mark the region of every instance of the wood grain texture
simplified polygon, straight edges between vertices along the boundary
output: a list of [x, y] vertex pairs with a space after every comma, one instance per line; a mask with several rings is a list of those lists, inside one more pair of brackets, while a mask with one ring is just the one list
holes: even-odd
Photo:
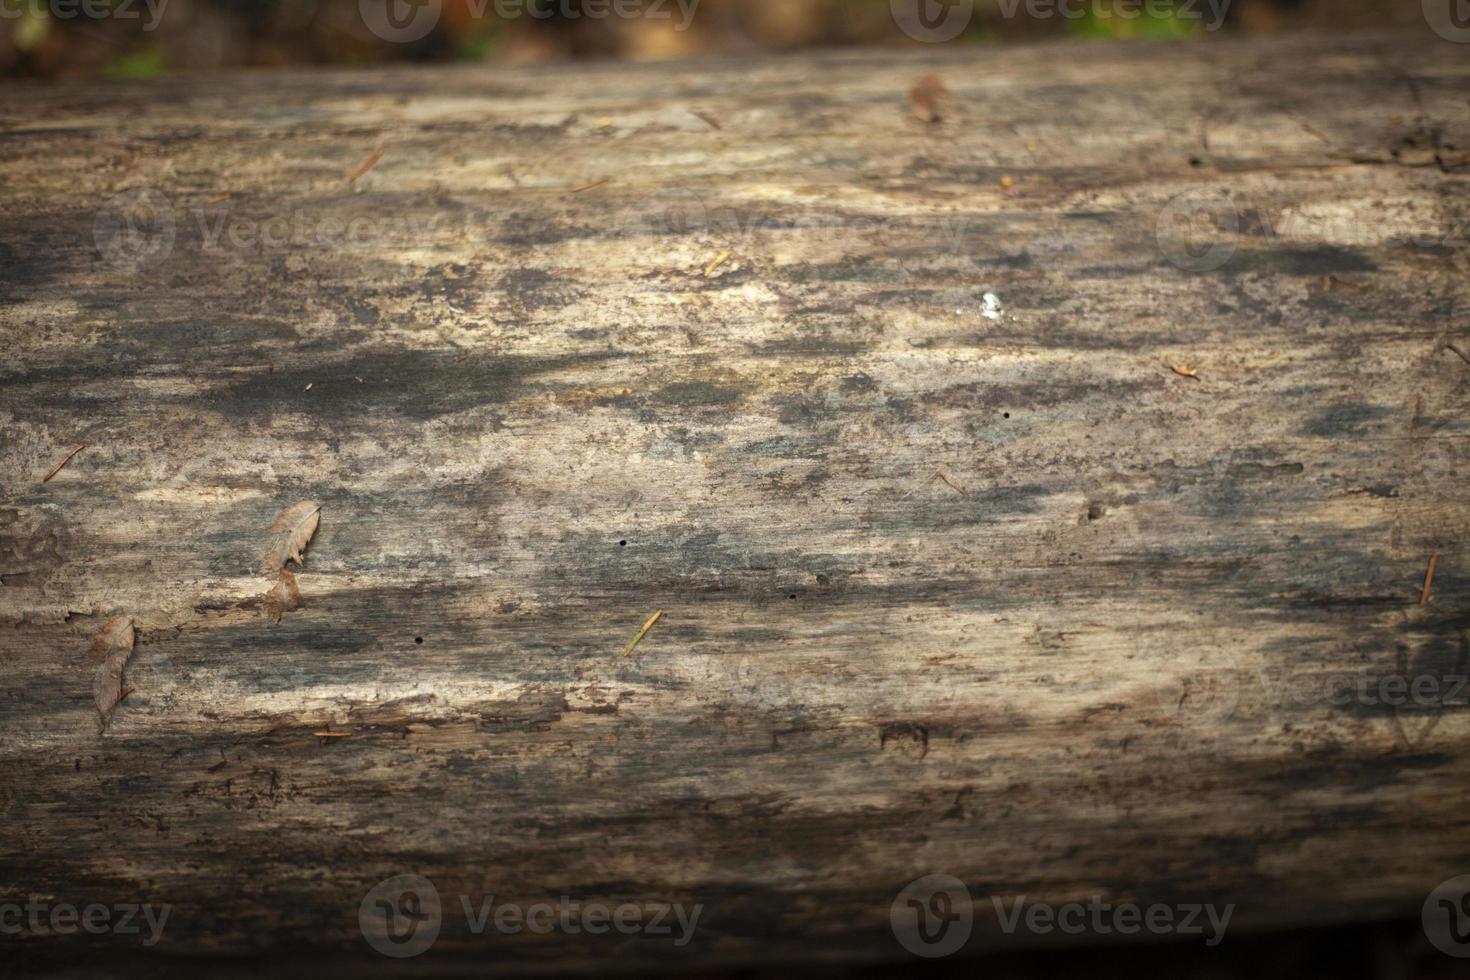
[[[1415, 914], [1431, 887], [1470, 868], [1470, 712], [1461, 701], [1393, 706], [1331, 696], [1343, 679], [1464, 675], [1469, 668], [1470, 364], [1445, 345], [1470, 349], [1470, 50], [1423, 36], [832, 55], [699, 65], [256, 74], [105, 86], [9, 87], [0, 110], [0, 331], [0, 882], [11, 895], [174, 904], [161, 951], [173, 957], [317, 957], [389, 970], [358, 934], [357, 903], [382, 878], [419, 872], [457, 909], [456, 895], [704, 903], [692, 944], [586, 936], [475, 938], [456, 912], [414, 969], [492, 962], [497, 968], [896, 957], [887, 909], [899, 887], [930, 871], [959, 876], [979, 899], [973, 948], [1048, 939], [1004, 936], [983, 897], [1236, 902], [1235, 929]], [[259, 561], [274, 516], [299, 499], [321, 504], [320, 526], [296, 574], [302, 606], [272, 623]], [[87, 642], [112, 615], [136, 619], [127, 696], [98, 735]], [[0, 937], [36, 955], [133, 957], [135, 937]], [[918, 120], [906, 93], [927, 72], [943, 80], [939, 123]], [[625, 660], [627, 640], [659, 608], [665, 614]], [[1428, 558], [1438, 550], [1431, 600], [1417, 605]], [[88, 450], [41, 479], [78, 442]]]

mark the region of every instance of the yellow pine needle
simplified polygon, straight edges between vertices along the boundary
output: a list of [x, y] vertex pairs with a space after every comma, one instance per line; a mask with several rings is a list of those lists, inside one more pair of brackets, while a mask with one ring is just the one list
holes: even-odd
[[651, 615], [644, 623], [628, 644], [623, 655], [625, 657], [630, 656], [636, 647], [657, 621], [663, 616], [663, 610], [658, 610]]

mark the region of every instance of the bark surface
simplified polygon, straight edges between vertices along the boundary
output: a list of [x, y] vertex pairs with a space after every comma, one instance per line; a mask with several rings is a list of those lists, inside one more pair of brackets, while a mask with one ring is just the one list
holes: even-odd
[[[359, 902], [379, 880], [414, 872], [434, 882], [445, 908], [439, 942], [411, 965], [576, 966], [898, 956], [888, 906], [903, 885], [931, 871], [960, 877], [977, 899], [971, 949], [1070, 938], [1004, 933], [990, 899], [1235, 903], [1232, 929], [1416, 914], [1430, 888], [1470, 869], [1467, 674], [1470, 397], [1470, 56], [1425, 36], [817, 55], [709, 65], [286, 73], [13, 89], [0, 106], [0, 734], [0, 899], [172, 904], [158, 962], [131, 936], [0, 936], [9, 951], [184, 969], [182, 956], [349, 958], [390, 971], [359, 933]], [[460, 903], [511, 902], [702, 903], [695, 939], [471, 934]], [[261, 569], [276, 517], [300, 500], [321, 506], [290, 600]], [[94, 703], [93, 635], [116, 616], [133, 617], [137, 639], [105, 731]], [[928, 123], [907, 94], [928, 73], [944, 83]]]

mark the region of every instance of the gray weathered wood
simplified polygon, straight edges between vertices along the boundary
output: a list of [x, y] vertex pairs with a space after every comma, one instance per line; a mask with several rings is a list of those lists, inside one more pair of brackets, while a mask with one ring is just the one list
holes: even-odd
[[[713, 65], [252, 74], [119, 85], [11, 86], [0, 109], [0, 331], [0, 887], [61, 902], [170, 901], [166, 953], [374, 958], [357, 931], [357, 903], [372, 884], [401, 871], [427, 875], [456, 910], [458, 894], [704, 903], [691, 946], [603, 937], [475, 939], [453, 911], [426, 962], [516, 965], [896, 956], [888, 902], [910, 878], [956, 874], [977, 896], [1236, 902], [1235, 929], [1413, 914], [1434, 884], [1470, 870], [1470, 712], [1460, 705], [1386, 706], [1326, 697], [1333, 679], [1466, 674], [1470, 362], [1470, 266], [1470, 58], [1426, 36], [822, 55]], [[298, 581], [305, 605], [271, 623], [259, 561], [272, 519], [302, 498], [323, 508]], [[111, 615], [137, 620], [127, 695], [99, 735], [87, 646]], [[21, 939], [29, 951], [126, 955], [136, 937]], [[948, 86], [937, 125], [916, 119], [905, 92], [926, 71]], [[1199, 241], [1234, 249], [1217, 269], [1175, 249], [1182, 213]], [[982, 899], [971, 949], [1008, 942]], [[161, 223], [136, 204], [166, 201], [175, 239], [155, 254]], [[626, 660], [621, 650], [655, 609], [666, 613]], [[1439, 551], [1430, 602], [1417, 604], [1428, 558]], [[345, 177], [381, 146], [382, 159], [353, 183]]]

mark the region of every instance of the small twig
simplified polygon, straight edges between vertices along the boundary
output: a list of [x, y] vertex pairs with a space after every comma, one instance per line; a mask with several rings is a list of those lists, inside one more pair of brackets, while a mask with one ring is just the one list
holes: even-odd
[[1419, 606], [1425, 606], [1428, 602], [1437, 560], [1437, 550], [1432, 550], [1428, 564], [1419, 602]]
[[634, 636], [625, 649], [623, 656], [625, 657], [630, 656], [633, 651], [643, 638], [657, 621], [663, 616], [663, 610], [658, 610], [650, 616]]
[[1470, 356], [1461, 348], [1453, 342], [1448, 342], [1443, 346], [1458, 356], [1468, 364], [1470, 364]]
[[612, 178], [606, 177], [601, 177], [569, 189], [568, 193], [580, 193], [597, 187], [607, 183]]
[[937, 477], [937, 473], [932, 475], [921, 483], [915, 486], [897, 499], [901, 502], [907, 499], [914, 494], [917, 490], [926, 485]]
[[935, 474], [948, 485], [962, 495], [967, 496], [967, 491], [950, 477], [941, 469], [937, 469]]
[[352, 733], [346, 732], [324, 731], [318, 731], [313, 733], [314, 736], [326, 738], [347, 737]]
[[45, 476], [42, 482], [45, 483], [50, 481], [76, 454], [86, 447], [86, 444], [79, 444], [67, 453], [65, 457], [52, 468]]
[[942, 469], [936, 468], [936, 470], [925, 480], [900, 497], [899, 501], [905, 500], [919, 489], [935, 479], [941, 480], [961, 494], [967, 496], [967, 491], [944, 473]]
[[690, 110], [691, 114], [695, 116], [717, 131], [723, 128], [719, 121], [712, 116], [704, 112], [697, 110]]
[[223, 193], [214, 196], [206, 200], [206, 205], [212, 205], [224, 202], [229, 199], [230, 195], [227, 193]]
[[1189, 378], [1200, 382], [1197, 370], [1184, 365], [1170, 364], [1171, 370], [1176, 374], [1182, 377]]
[[357, 168], [347, 175], [347, 182], [352, 183], [367, 173], [381, 158], [385, 152], [384, 148], [380, 147], [372, 152]]
[[731, 252], [727, 250], [718, 255], [706, 268], [704, 272], [706, 278], [711, 277], [720, 266], [731, 257]]
[[1330, 274], [1327, 278], [1330, 282], [1349, 289], [1361, 291], [1367, 287], [1359, 283], [1344, 278], [1335, 274]]
[[1299, 126], [1308, 133], [1324, 143], [1331, 144], [1332, 140], [1310, 124], [1303, 120], [1297, 119]]

